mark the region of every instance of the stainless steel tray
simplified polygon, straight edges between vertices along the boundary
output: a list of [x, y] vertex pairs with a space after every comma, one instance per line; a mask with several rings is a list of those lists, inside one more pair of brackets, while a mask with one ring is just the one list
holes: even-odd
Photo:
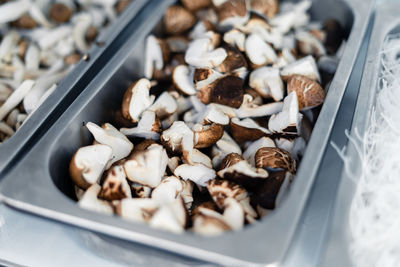
[[[393, 1], [381, 1], [375, 12], [375, 19], [370, 41], [359, 94], [351, 128], [351, 136], [355, 137], [355, 133], [356, 129], [362, 137], [369, 124], [372, 109], [375, 104], [379, 74], [382, 67], [380, 51], [382, 50], [384, 39], [389, 34], [396, 34], [400, 33], [400, 18], [397, 11], [400, 10], [400, 3]], [[321, 266], [351, 266], [353, 265], [349, 250], [350, 236], [348, 220], [350, 208], [357, 184], [355, 180], [350, 178], [343, 170], [336, 200], [331, 224], [329, 230], [329, 234]], [[351, 157], [354, 162], [352, 172], [357, 173], [360, 171], [359, 158], [353, 144], [348, 142], [347, 156]]]
[[291, 241], [312, 185], [338, 109], [369, 20], [373, 1], [356, 0], [336, 1], [326, 0], [314, 1], [311, 12], [312, 18], [316, 20], [322, 20], [333, 17], [339, 20], [350, 33], [345, 50], [327, 96], [304, 157], [295, 179], [286, 198], [274, 212], [257, 224], [247, 227], [242, 231], [228, 233], [217, 237], [207, 238], [192, 234], [177, 235], [151, 228], [143, 224], [127, 222], [117, 217], [107, 216], [80, 209], [71, 198], [73, 194], [73, 186], [67, 170], [70, 159], [78, 147], [91, 141], [89, 135], [82, 125], [89, 120], [98, 123], [112, 120], [111, 110], [116, 110], [119, 105], [126, 87], [133, 80], [142, 76], [144, 39], [153, 29], [161, 18], [167, 6], [174, 0], [162, 2], [158, 8], [144, 8], [138, 17], [149, 18], [140, 24], [123, 46], [105, 67], [18, 165], [0, 184], [5, 203], [14, 207], [111, 236], [140, 243], [184, 255], [225, 265], [239, 265], [258, 264], [276, 266], [283, 260]]
[[89, 60], [81, 60], [67, 76], [62, 81], [56, 89], [12, 137], [0, 145], [0, 177], [10, 169], [6, 167], [11, 163], [15, 164], [16, 159], [27, 151], [31, 145], [35, 143], [59, 116], [80, 93], [105, 64], [112, 54], [114, 50], [121, 45], [117, 39], [117, 36], [133, 29], [134, 25], [127, 27], [131, 21], [142, 7], [146, 4], [147, 0], [133, 0], [124, 11], [105, 31], [102, 31], [88, 52]]

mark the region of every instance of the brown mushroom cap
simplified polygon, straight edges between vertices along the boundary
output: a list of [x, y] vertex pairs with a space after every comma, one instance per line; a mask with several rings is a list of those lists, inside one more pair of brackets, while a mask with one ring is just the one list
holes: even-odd
[[[151, 85], [150, 81], [144, 78], [143, 78], [131, 84], [124, 94], [122, 105], [122, 109], [121, 107], [123, 117], [135, 123], [138, 121], [138, 118], [141, 113], [152, 104], [151, 100], [148, 96]], [[132, 105], [134, 100], [136, 103], [136, 105]], [[135, 98], [140, 98], [138, 99], [135, 100]]]
[[[259, 128], [248, 127], [244, 127], [246, 126], [240, 124], [240, 120], [236, 118], [233, 118], [230, 122], [230, 127], [232, 135], [236, 142], [241, 143], [245, 141], [253, 141], [258, 139], [271, 133], [265, 131], [264, 132], [260, 126], [257, 127]], [[245, 119], [245, 121], [251, 121], [251, 119]]]
[[244, 160], [242, 156], [236, 153], [230, 153], [222, 160], [221, 164], [220, 169], [224, 169], [229, 167], [239, 162], [240, 161]]
[[334, 19], [328, 19], [327, 21], [326, 19], [324, 26], [324, 30], [326, 31], [326, 35], [325, 46], [329, 54], [334, 54], [340, 46], [345, 36], [344, 31], [344, 30], [338, 21]]
[[227, 53], [227, 57], [225, 59], [218, 67], [221, 72], [225, 73], [229, 73], [240, 68], [246, 68], [247, 70], [247, 62], [244, 56], [240, 51], [240, 50], [235, 47], [229, 45], [225, 45], [223, 46]]
[[12, 22], [12, 25], [15, 27], [23, 29], [32, 29], [37, 27], [37, 23], [30, 15], [26, 14], [25, 14], [16, 20], [17, 21]]
[[175, 35], [181, 34], [194, 26], [197, 20], [195, 16], [190, 12], [188, 10], [181, 6], [175, 5], [171, 5], [167, 10], [164, 17], [164, 22], [167, 33]]
[[325, 98], [326, 94], [322, 87], [316, 82], [304, 76], [298, 75], [293, 75], [288, 79], [287, 90], [288, 94], [295, 91], [298, 97], [299, 109], [303, 109], [312, 108], [318, 106], [322, 104]]
[[69, 21], [72, 14], [72, 10], [66, 5], [62, 3], [57, 3], [53, 4], [50, 10], [50, 17], [55, 21], [59, 23], [64, 23]]
[[118, 1], [115, 6], [115, 7], [117, 14], [121, 14], [129, 5], [131, 2], [131, 0], [118, 0]]
[[255, 155], [255, 164], [257, 168], [272, 169], [282, 169], [290, 171], [292, 173], [296, 173], [296, 161], [292, 157], [289, 152], [279, 148], [275, 147], [263, 147], [258, 150]]
[[209, 126], [204, 126], [202, 131], [195, 132], [195, 137], [196, 135], [197, 142], [194, 147], [197, 148], [203, 148], [208, 147], [216, 143], [222, 137], [224, 130], [223, 126], [215, 123], [214, 123]]
[[225, 200], [228, 198], [233, 198], [238, 201], [242, 200], [247, 197], [247, 192], [244, 188], [237, 184], [228, 180], [214, 179], [215, 180], [210, 180], [207, 184], [207, 188], [210, 194], [210, 195], [219, 208], [223, 209], [225, 205]]
[[218, 18], [220, 23], [225, 20], [234, 17], [242, 17], [246, 16], [247, 12], [246, 2], [243, 0], [230, 0], [232, 1], [227, 1], [218, 7], [217, 10], [218, 14]]
[[211, 6], [212, 2], [211, 0], [182, 0], [183, 5], [189, 10], [192, 11], [196, 11], [200, 9], [206, 8], [210, 6]]
[[244, 92], [243, 84], [243, 80], [238, 77], [229, 75], [222, 78], [218, 80], [215, 86], [211, 92], [210, 99], [211, 102], [220, 104], [228, 106], [235, 108], [239, 108], [242, 104]]
[[279, 9], [279, 0], [251, 0], [250, 2], [251, 10], [253, 11], [264, 15], [270, 19], [274, 17], [278, 13]]
[[131, 197], [131, 190], [129, 184], [127, 183], [126, 176], [124, 171], [123, 166], [119, 165], [120, 166], [113, 166], [105, 173], [105, 177], [99, 197], [110, 201], [114, 200], [118, 200]]

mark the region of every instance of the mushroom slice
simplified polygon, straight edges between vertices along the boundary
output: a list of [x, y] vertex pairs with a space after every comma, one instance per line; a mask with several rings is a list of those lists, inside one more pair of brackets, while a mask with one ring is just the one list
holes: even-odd
[[251, 141], [256, 140], [266, 135], [271, 135], [271, 132], [269, 130], [264, 128], [260, 126], [253, 120], [249, 118], [248, 118], [241, 120], [238, 118], [232, 118], [230, 125], [230, 128], [232, 135], [236, 142], [241, 143], [245, 141]]
[[279, 101], [283, 99], [284, 95], [284, 90], [283, 83], [280, 76], [279, 70], [275, 68], [269, 67], [261, 67], [251, 72], [250, 76], [249, 85], [259, 93], [262, 97], [267, 98], [272, 97], [275, 101]]
[[172, 53], [184, 53], [186, 50], [188, 46], [189, 40], [186, 38], [188, 37], [180, 36], [173, 36], [169, 37], [165, 40], [169, 48]]
[[278, 133], [290, 135], [298, 135], [300, 132], [301, 121], [303, 115], [299, 113], [299, 107], [296, 92], [292, 92], [284, 99], [284, 103], [282, 112], [272, 115], [268, 123], [268, 127], [270, 131], [274, 133]]
[[107, 172], [103, 183], [101, 193], [100, 191], [99, 197], [110, 201], [115, 200], [119, 200], [125, 198], [131, 198], [132, 196], [130, 187], [126, 179], [126, 175], [122, 165], [118, 165], [110, 168]]
[[112, 148], [107, 145], [98, 144], [89, 146], [82, 147], [76, 152], [71, 161], [69, 169], [71, 177], [77, 186], [83, 189], [86, 189], [93, 184], [98, 182], [112, 156]]
[[296, 173], [296, 161], [292, 157], [289, 152], [279, 148], [275, 147], [263, 147], [258, 150], [255, 155], [255, 164], [257, 168], [263, 168], [268, 170], [273, 169], [283, 169], [288, 171], [292, 173]]
[[228, 125], [229, 123], [229, 117], [225, 114], [218, 108], [214, 105], [208, 105], [206, 110], [202, 115], [200, 118], [203, 118], [197, 122], [208, 123], [214, 123], [222, 125]]
[[200, 163], [210, 168], [213, 168], [211, 159], [205, 154], [201, 152], [201, 151], [197, 149], [193, 149], [190, 160], [184, 160], [184, 164], [185, 163], [195, 164]]
[[251, 189], [255, 188], [266, 179], [268, 178], [268, 172], [265, 170], [260, 168], [256, 169], [247, 162], [247, 161], [243, 160], [227, 168], [221, 170], [217, 173], [219, 177], [233, 181], [245, 187]]
[[174, 113], [178, 110], [178, 106], [177, 101], [169, 92], [163, 92], [156, 100], [148, 109], [148, 110], [153, 111], [155, 112], [158, 118], [163, 119], [169, 116]]
[[183, 0], [182, 2], [183, 4], [188, 10], [193, 11], [199, 10], [202, 9], [209, 7], [212, 3], [211, 0], [199, 0], [195, 1], [189, 0]]
[[[175, 121], [170, 128], [164, 131], [163, 132], [161, 136], [161, 140], [166, 147], [171, 151], [177, 153], [181, 153], [183, 149], [183, 145], [182, 144], [184, 137], [185, 136], [189, 136], [186, 138], [187, 142], [190, 142], [190, 138], [192, 139], [192, 143], [193, 143], [194, 135], [191, 129], [182, 121]], [[193, 144], [192, 147], [193, 149]]]
[[243, 160], [243, 157], [240, 155], [236, 153], [231, 153], [227, 155], [226, 156], [221, 163], [220, 169], [224, 169], [229, 167]]
[[116, 213], [125, 219], [136, 222], [148, 222], [153, 216], [159, 208], [158, 204], [155, 200], [148, 198], [127, 198], [121, 200], [116, 206]]
[[98, 143], [110, 146], [112, 149], [113, 155], [112, 159], [109, 164], [110, 165], [115, 162], [119, 160], [128, 156], [131, 152], [133, 148], [133, 144], [126, 138], [127, 137], [115, 128], [115, 127], [108, 123], [103, 124], [101, 127], [91, 122], [87, 122], [86, 126], [90, 132], [91, 132], [95, 139]]
[[142, 113], [142, 116], [136, 128], [122, 128], [120, 129], [121, 133], [129, 137], [139, 137], [148, 139], [159, 140], [160, 136], [160, 133], [162, 130], [161, 122], [160, 121], [157, 117], [154, 111], [151, 111], [147, 110]]
[[242, 103], [244, 94], [243, 81], [241, 78], [231, 75], [223, 77], [216, 81], [214, 88], [210, 91], [210, 102], [219, 104], [224, 105], [235, 108], [239, 108]]
[[135, 182], [152, 187], [156, 187], [160, 183], [163, 176], [165, 172], [168, 160], [167, 154], [165, 150], [162, 146], [157, 144], [153, 144], [145, 150], [141, 152], [136, 153], [129, 159], [124, 163], [124, 169], [128, 179]]
[[306, 146], [306, 142], [302, 137], [298, 137], [294, 139], [288, 139], [281, 137], [275, 139], [276, 146], [281, 149], [288, 151], [292, 157], [296, 160], [300, 160], [300, 158], [304, 153]]
[[1, 105], [0, 110], [0, 121], [4, 119], [12, 109], [14, 109], [23, 99], [33, 87], [35, 85], [35, 81], [31, 80], [24, 80], [18, 88], [13, 91], [13, 92], [3, 104]]
[[149, 80], [143, 78], [133, 83], [132, 83], [125, 93], [123, 98], [122, 109], [122, 113], [123, 117], [135, 123], [139, 121], [139, 118], [143, 111], [147, 109], [154, 101], [154, 97], [149, 95], [151, 84]]
[[277, 56], [274, 50], [268, 43], [264, 42], [262, 38], [257, 34], [253, 33], [246, 38], [245, 45], [246, 54], [253, 65], [257, 67], [265, 65], [274, 63], [277, 59]]
[[173, 173], [177, 166], [178, 167], [180, 164], [180, 158], [178, 156], [174, 156], [174, 157], [168, 159], [168, 161], [167, 165], [170, 171]]
[[315, 81], [308, 78], [304, 76], [298, 75], [293, 75], [289, 78], [287, 87], [288, 95], [292, 92], [296, 92], [299, 104], [299, 110], [309, 109], [318, 106], [322, 104], [325, 98], [326, 94], [320, 85]]
[[208, 236], [217, 235], [221, 234], [227, 231], [231, 230], [231, 226], [226, 222], [223, 216], [219, 213], [215, 211], [205, 208], [199, 208], [198, 211], [199, 213], [194, 217], [193, 222], [193, 231], [199, 234]]
[[78, 205], [83, 208], [97, 212], [106, 214], [111, 215], [113, 214], [113, 209], [109, 202], [102, 200], [97, 197], [100, 192], [101, 188], [101, 186], [95, 183], [88, 188], [82, 196], [80, 200], [78, 201]]
[[217, 7], [217, 10], [219, 22], [219, 26], [223, 29], [231, 28], [245, 24], [249, 18], [249, 12], [247, 11], [246, 0], [230, 0], [232, 1], [227, 1]]
[[216, 174], [214, 170], [200, 163], [197, 163], [193, 165], [187, 164], [183, 164], [177, 167], [174, 172], [175, 175], [180, 177], [184, 180], [190, 180], [201, 186], [206, 186], [207, 181], [208, 181], [215, 178]]
[[290, 76], [295, 75], [295, 74], [304, 76], [312, 80], [320, 82], [320, 77], [317, 66], [315, 60], [312, 56], [307, 56], [292, 63], [283, 68], [280, 73], [283, 80], [286, 81], [288, 80]]
[[188, 35], [191, 40], [201, 38], [205, 36], [207, 32], [214, 31], [215, 29], [214, 25], [208, 20], [200, 20], [192, 29]]
[[196, 69], [194, 75], [194, 79], [196, 90], [202, 90], [203, 88], [211, 86], [216, 81], [224, 76], [224, 75], [219, 72], [214, 70], [215, 69], [207, 68], [199, 68], [201, 69]]
[[245, 41], [246, 37], [244, 33], [236, 29], [232, 29], [224, 34], [223, 39], [224, 41], [232, 46], [237, 47], [240, 51], [244, 52], [245, 50]]
[[210, 124], [212, 125], [200, 125], [200, 127], [193, 129], [194, 133], [195, 143], [195, 148], [203, 148], [208, 147], [216, 143], [223, 136], [224, 130], [223, 126], [215, 123]]
[[278, 13], [279, 9], [279, 0], [250, 0], [250, 5], [251, 11], [255, 12], [259, 14], [264, 15], [268, 18], [271, 19]]
[[175, 86], [178, 89], [183, 93], [187, 95], [194, 95], [197, 93], [194, 87], [193, 77], [193, 73], [191, 73], [189, 67], [185, 65], [180, 65], [176, 67], [175, 68], [172, 75], [172, 79]]
[[161, 205], [166, 204], [172, 203], [179, 195], [179, 193], [183, 190], [183, 186], [181, 180], [178, 178], [174, 176], [168, 176], [170, 177], [165, 177], [157, 187], [153, 189], [153, 190], [151, 194], [151, 198]]
[[305, 31], [298, 31], [295, 36], [297, 41], [297, 45], [300, 52], [305, 55], [313, 55], [317, 57], [319, 57], [326, 54], [326, 51], [324, 46], [320, 40], [319, 40], [309, 32]]
[[141, 184], [135, 183], [131, 183], [131, 192], [134, 193], [134, 197], [143, 198], [150, 198], [151, 194], [152, 188]]
[[185, 8], [181, 6], [177, 5], [171, 5], [167, 10], [164, 16], [164, 22], [165, 28], [167, 33], [174, 35], [178, 35], [188, 30], [194, 26], [197, 20], [195, 16]]
[[256, 211], [252, 206], [250, 203], [250, 197], [247, 197], [239, 201], [240, 204], [245, 213], [245, 217], [247, 222], [250, 223], [254, 223], [258, 215]]
[[213, 158], [212, 160], [214, 168], [217, 168], [225, 157], [229, 154], [232, 153], [236, 153], [240, 155], [242, 154], [241, 148], [239, 146], [225, 131], [221, 139], [217, 141], [215, 145], [213, 146], [212, 153]]
[[183, 187], [183, 189], [180, 194], [185, 204], [187, 209], [190, 209], [192, 205], [194, 199], [193, 198], [193, 182], [189, 180], [184, 181], [182, 180], [181, 180]]
[[[270, 177], [264, 181], [264, 183], [257, 189], [252, 197], [257, 204], [262, 208], [267, 209], [274, 209], [281, 200], [287, 189], [290, 183], [291, 177], [292, 179], [292, 174], [288, 173], [284, 171], [279, 171], [277, 172], [271, 172]], [[261, 213], [261, 217], [263, 217]]]
[[226, 50], [222, 48], [218, 48], [214, 50], [214, 46], [211, 39], [207, 38], [199, 38], [201, 39], [196, 39], [190, 43], [188, 48], [185, 54], [185, 60], [188, 64], [193, 66], [197, 68], [213, 68], [218, 66], [224, 61], [227, 56]]
[[225, 59], [217, 68], [220, 72], [225, 73], [230, 73], [243, 69], [247, 70], [247, 62], [244, 56], [240, 51], [240, 50], [233, 46], [227, 45], [223, 45], [223, 46], [227, 53], [227, 57]]
[[283, 106], [283, 102], [274, 102], [272, 103], [268, 103], [263, 105], [251, 107], [253, 106], [249, 106], [243, 105], [240, 108], [235, 111], [236, 115], [238, 118], [259, 117], [263, 117], [271, 115], [282, 111]]
[[255, 155], [257, 151], [261, 148], [266, 147], [275, 147], [275, 143], [274, 142], [271, 138], [267, 137], [263, 137], [251, 143], [244, 152], [243, 154], [243, 158], [249, 162], [252, 166], [256, 166], [255, 163]]
[[224, 209], [227, 203], [225, 201], [230, 198], [240, 201], [246, 198], [248, 194], [244, 188], [237, 184], [227, 180], [216, 179], [210, 180], [207, 184], [207, 188], [210, 195], [214, 201], [220, 209]]
[[149, 224], [151, 227], [176, 233], [182, 233], [184, 230], [184, 224], [186, 224], [186, 220], [187, 212], [185, 207], [181, 199], [177, 199], [176, 201], [168, 205], [162, 205], [153, 216], [149, 222]]
[[232, 198], [227, 198], [224, 202], [224, 209], [223, 216], [225, 221], [232, 229], [233, 230], [239, 230], [243, 228], [244, 222], [244, 211], [242, 206], [236, 199]]

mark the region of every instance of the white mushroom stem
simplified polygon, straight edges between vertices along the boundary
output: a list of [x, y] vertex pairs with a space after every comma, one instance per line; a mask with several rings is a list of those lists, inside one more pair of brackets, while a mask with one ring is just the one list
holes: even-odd
[[260, 65], [264, 65], [269, 63], [273, 63], [277, 60], [277, 56], [274, 50], [268, 43], [264, 42], [260, 36], [256, 34], [252, 34], [246, 38], [245, 45], [246, 53], [252, 63], [259, 66]]
[[3, 120], [10, 111], [19, 104], [22, 100], [33, 87], [36, 83], [32, 80], [25, 80], [11, 95], [7, 100], [0, 108], [0, 120]]
[[173, 96], [171, 96], [171, 94], [167, 92], [163, 92], [156, 100], [148, 109], [148, 110], [153, 111], [155, 112], [158, 118], [163, 118], [177, 111], [178, 107], [177, 102]]
[[180, 65], [176, 67], [175, 68], [173, 72], [172, 77], [172, 78], [175, 85], [179, 90], [188, 95], [193, 95], [197, 93], [194, 87], [195, 86], [193, 80], [193, 74], [190, 70], [188, 66], [184, 65]]
[[262, 117], [271, 115], [279, 112], [282, 111], [283, 106], [283, 102], [272, 102], [274, 103], [270, 103], [259, 106], [251, 107], [247, 107], [242, 105], [240, 108], [235, 111], [237, 117], [239, 118], [258, 117]]
[[224, 41], [232, 46], [236, 46], [241, 52], [245, 51], [245, 38], [246, 38], [245, 34], [240, 31], [236, 29], [232, 29], [224, 34], [223, 39]]
[[160, 70], [164, 68], [163, 56], [161, 48], [155, 36], [151, 35], [149, 35], [146, 40], [145, 57], [144, 76], [149, 79], [151, 79], [153, 75], [153, 68]]
[[32, 3], [28, 0], [19, 0], [15, 1], [11, 1], [1, 5], [0, 8], [0, 24], [1, 24], [13, 21], [17, 19], [21, 16], [28, 11]]
[[315, 61], [314, 57], [310, 56], [307, 56], [292, 63], [283, 68], [280, 73], [282, 77], [283, 76], [289, 77], [290, 76], [296, 74], [300, 75], [305, 76], [310, 79], [320, 82], [321, 80], [316, 62]]
[[249, 83], [250, 87], [254, 88], [261, 96], [265, 98], [272, 97], [275, 101], [279, 101], [283, 99], [284, 94], [284, 90], [283, 83], [280, 76], [279, 70], [275, 68], [269, 67], [262, 67], [253, 71], [250, 75], [250, 79]]
[[29, 15], [37, 22], [42, 26], [49, 28], [53, 26], [46, 17], [43, 13], [42, 11], [36, 3], [32, 3], [30, 8], [29, 11]]
[[113, 157], [109, 164], [110, 165], [115, 162], [129, 155], [133, 148], [133, 144], [127, 139], [125, 135], [118, 131], [115, 127], [108, 123], [104, 124], [103, 128], [91, 122], [87, 122], [86, 126], [93, 135], [96, 141], [102, 144], [110, 146], [112, 149]]
[[161, 135], [157, 132], [153, 131], [154, 127], [156, 123], [156, 114], [152, 111], [147, 110], [142, 113], [142, 117], [138, 123], [137, 127], [131, 128], [122, 128], [120, 129], [121, 133], [129, 137], [139, 137], [148, 139], [159, 140], [160, 136]]
[[152, 191], [151, 198], [161, 205], [172, 203], [183, 189], [182, 183], [179, 178], [178, 178], [174, 176], [170, 176], [163, 179], [159, 185]]
[[14, 134], [14, 130], [7, 124], [5, 122], [1, 121], [0, 124], [0, 132], [5, 133], [5, 134], [10, 136]]
[[51, 47], [61, 39], [63, 39], [72, 34], [72, 27], [68, 25], [63, 25], [51, 30], [50, 30], [38, 40], [39, 47], [44, 50], [48, 49]]
[[185, 55], [185, 61], [189, 64], [195, 67], [200, 68], [213, 68], [218, 66], [224, 61], [227, 56], [225, 49], [221, 48], [214, 49], [212, 42], [209, 38], [203, 38], [194, 40], [190, 43]]
[[224, 219], [227, 224], [234, 230], [239, 230], [243, 228], [244, 222], [244, 211], [241, 205], [236, 199], [232, 198], [226, 198], [224, 202], [224, 206], [225, 206], [223, 214]]
[[15, 46], [16, 43], [19, 38], [19, 34], [14, 31], [11, 31], [4, 35], [0, 46], [0, 60], [7, 62], [10, 62], [12, 57], [12, 50]]
[[174, 174], [179, 177], [180, 177], [185, 180], [190, 180], [194, 182], [199, 185], [204, 187], [208, 181], [215, 178], [216, 176], [216, 171], [211, 168], [205, 166], [205, 165], [197, 163], [198, 164], [191, 165], [187, 164], [183, 164], [179, 166], [174, 170]]
[[36, 70], [39, 68], [40, 60], [40, 52], [38, 48], [35, 44], [31, 43], [28, 47], [28, 48], [25, 55], [25, 65], [27, 70]]
[[92, 23], [92, 19], [89, 13], [83, 13], [81, 14], [80, 14], [73, 29], [73, 35], [76, 47], [77, 47], [79, 51], [84, 52], [88, 50], [89, 46], [85, 39], [85, 35]]
[[78, 203], [80, 207], [97, 212], [111, 215], [112, 213], [113, 215], [113, 210], [109, 202], [102, 200], [98, 199], [97, 197], [100, 192], [101, 188], [99, 184], [92, 184], [86, 191], [81, 198]]

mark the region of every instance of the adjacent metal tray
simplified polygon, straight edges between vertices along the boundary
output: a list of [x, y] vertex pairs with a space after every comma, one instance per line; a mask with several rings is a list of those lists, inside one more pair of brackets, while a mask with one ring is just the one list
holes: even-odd
[[[372, 110], [375, 104], [380, 72], [382, 67], [380, 50], [381, 52], [384, 40], [390, 34], [396, 34], [400, 33], [400, 18], [397, 11], [400, 10], [400, 3], [393, 1], [381, 1], [375, 12], [375, 19], [369, 44], [367, 56], [364, 68], [362, 81], [352, 124], [351, 129], [351, 136], [355, 138], [355, 133], [356, 129], [362, 137], [369, 124]], [[351, 238], [349, 226], [349, 216], [350, 208], [357, 184], [357, 181], [350, 177], [343, 171], [336, 199], [332, 222], [330, 226], [329, 235], [326, 246], [326, 250], [322, 258], [322, 266], [351, 266], [353, 265], [349, 250], [349, 246]], [[353, 173], [359, 173], [360, 169], [359, 158], [357, 154], [355, 146], [350, 142], [348, 142], [347, 156], [351, 157], [353, 161]]]
[[124, 91], [129, 83], [142, 75], [144, 51], [144, 39], [153, 29], [164, 13], [167, 6], [175, 1], [170, 0], [159, 3], [157, 7], [146, 6], [137, 17], [144, 19], [122, 47], [105, 67], [18, 165], [0, 184], [5, 202], [14, 207], [111, 236], [140, 243], [184, 255], [225, 265], [239, 265], [258, 264], [276, 266], [285, 256], [310, 191], [343, 95], [369, 20], [373, 1], [354, 0], [338, 1], [322, 0], [313, 2], [311, 13], [313, 20], [322, 20], [333, 17], [339, 20], [350, 33], [346, 47], [310, 141], [296, 177], [285, 199], [276, 210], [263, 220], [238, 232], [232, 232], [216, 237], [207, 238], [192, 234], [177, 235], [151, 228], [145, 224], [131, 223], [115, 216], [106, 216], [81, 209], [69, 196], [73, 197], [73, 186], [68, 173], [69, 162], [74, 152], [81, 146], [91, 141], [90, 137], [82, 124], [88, 121], [98, 122], [113, 121], [112, 110], [116, 110], [120, 104]]
[[113, 51], [121, 45], [116, 37], [122, 33], [127, 31], [127, 25], [148, 0], [133, 0], [130, 4], [118, 18], [104, 31], [102, 31], [88, 52], [89, 58], [87, 61], [81, 60], [67, 76], [62, 81], [56, 89], [12, 137], [0, 145], [0, 178], [3, 172], [8, 172], [7, 165], [15, 161], [18, 156], [24, 154], [35, 141], [40, 138], [43, 134], [69, 105], [74, 100], [106, 63], [109, 58], [113, 55]]

